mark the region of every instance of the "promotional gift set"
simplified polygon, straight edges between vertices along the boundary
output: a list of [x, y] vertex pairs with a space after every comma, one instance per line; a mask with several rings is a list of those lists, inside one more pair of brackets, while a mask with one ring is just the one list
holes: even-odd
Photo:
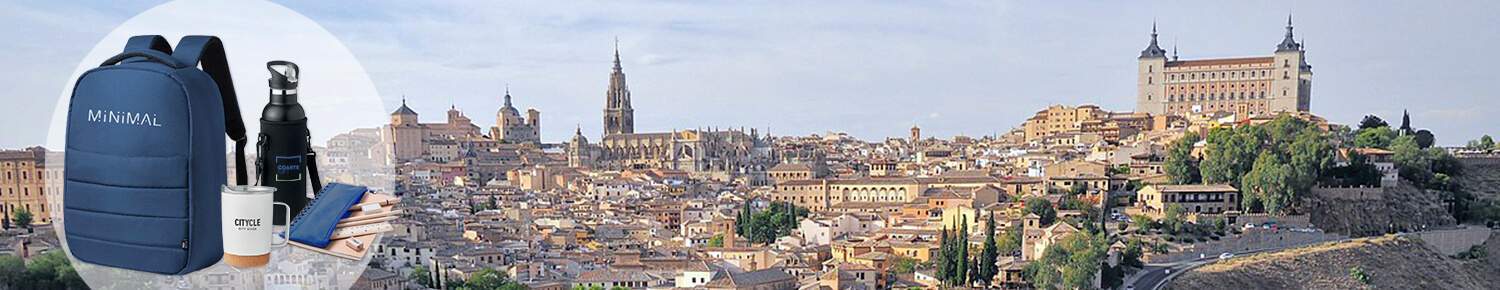
[[[216, 264], [221, 260], [233, 267], [260, 267], [270, 262], [272, 248], [288, 245], [345, 259], [361, 260], [379, 234], [394, 229], [388, 222], [400, 216], [394, 196], [370, 193], [367, 187], [335, 183], [324, 186], [318, 176], [316, 152], [312, 151], [307, 114], [298, 101], [299, 66], [289, 61], [269, 61], [269, 101], [262, 111], [256, 145], [256, 185], [249, 185], [245, 153], [247, 138], [223, 43], [215, 36], [186, 36], [179, 41], [175, 50], [162, 36], [148, 35], [131, 37], [122, 52], [78, 77], [68, 106], [64, 171], [64, 232], [69, 252], [80, 261], [104, 266], [169, 275], [184, 275]], [[234, 141], [234, 184], [228, 184], [225, 136]]]

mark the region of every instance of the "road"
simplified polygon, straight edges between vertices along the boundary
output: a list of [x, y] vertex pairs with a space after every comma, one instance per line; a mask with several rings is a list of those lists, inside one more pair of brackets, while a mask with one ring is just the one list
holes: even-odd
[[1173, 274], [1188, 270], [1214, 261], [1218, 257], [1211, 257], [1201, 259], [1163, 264], [1148, 264], [1139, 272], [1135, 274], [1136, 280], [1134, 282], [1126, 281], [1131, 288], [1127, 289], [1154, 289], [1163, 284]]

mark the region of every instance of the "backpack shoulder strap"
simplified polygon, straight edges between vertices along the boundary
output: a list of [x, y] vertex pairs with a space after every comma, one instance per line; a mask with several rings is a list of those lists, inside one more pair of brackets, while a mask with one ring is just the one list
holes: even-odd
[[129, 38], [123, 52], [151, 50], [158, 51], [167, 54], [172, 54], [172, 48], [165, 38], [159, 35], [138, 35]]
[[216, 36], [184, 36], [178, 43], [177, 51], [171, 55], [181, 62], [188, 65], [201, 64], [201, 68], [215, 81], [220, 92], [222, 99], [226, 133], [235, 143], [235, 157], [236, 181], [238, 185], [247, 185], [248, 177], [245, 163], [246, 129], [243, 123], [226, 56], [222, 42]]

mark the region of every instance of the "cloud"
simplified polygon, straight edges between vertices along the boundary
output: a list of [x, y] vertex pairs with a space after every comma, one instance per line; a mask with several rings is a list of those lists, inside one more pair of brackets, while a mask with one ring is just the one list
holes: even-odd
[[[1184, 58], [1266, 55], [1281, 37], [1285, 15], [1293, 3], [1097, 3], [1089, 6], [1054, 3], [968, 1], [851, 3], [784, 1], [762, 2], [474, 2], [461, 5], [423, 2], [327, 2], [286, 3], [321, 23], [361, 59], [391, 109], [403, 92], [412, 97], [412, 106], [433, 122], [452, 101], [479, 124], [491, 124], [505, 84], [511, 84], [517, 105], [543, 111], [543, 140], [560, 141], [570, 137], [578, 119], [586, 134], [596, 135], [616, 36], [634, 97], [638, 129], [656, 131], [707, 125], [769, 127], [781, 132], [847, 131], [859, 137], [903, 136], [907, 127], [886, 120], [891, 112], [922, 115], [937, 111], [941, 120], [922, 123], [926, 135], [1005, 131], [1045, 105], [1095, 103], [1112, 110], [1133, 110], [1135, 56], [1145, 44], [1152, 19], [1159, 20], [1163, 38], [1179, 46]], [[1498, 2], [1370, 6], [1355, 2], [1296, 3], [1298, 35], [1309, 38], [1309, 62], [1315, 66], [1313, 111], [1336, 122], [1354, 122], [1363, 114], [1409, 107], [1414, 111], [1497, 105], [1485, 68], [1500, 66], [1500, 59], [1482, 53], [1500, 44], [1500, 34], [1480, 33], [1484, 27], [1500, 27], [1500, 20], [1482, 12], [1500, 9]], [[1479, 122], [1439, 121], [1435, 117], [1430, 127], [1440, 134], [1476, 135], [1486, 129]], [[1444, 45], [1404, 45], [1412, 35], [1442, 41]], [[31, 26], [30, 18], [5, 18], [16, 26]], [[37, 34], [69, 34], [68, 29], [44, 29]], [[62, 8], [40, 7], [59, 15], [68, 15]], [[112, 13], [134, 13], [117, 9], [95, 9]], [[850, 120], [885, 120], [871, 123]]]

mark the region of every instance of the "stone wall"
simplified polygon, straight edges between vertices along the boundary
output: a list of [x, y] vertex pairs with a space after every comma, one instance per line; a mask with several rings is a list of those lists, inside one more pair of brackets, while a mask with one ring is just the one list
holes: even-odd
[[1310, 189], [1313, 195], [1329, 199], [1356, 200], [1384, 200], [1384, 190], [1382, 187], [1360, 186], [1326, 187], [1321, 186]]

